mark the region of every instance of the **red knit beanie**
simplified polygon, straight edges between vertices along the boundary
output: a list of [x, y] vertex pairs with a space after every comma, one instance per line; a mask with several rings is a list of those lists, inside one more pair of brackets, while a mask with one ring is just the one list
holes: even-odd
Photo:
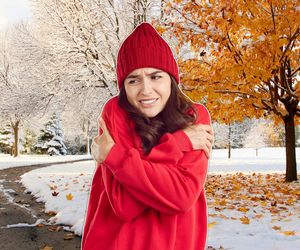
[[169, 46], [165, 40], [164, 40], [150, 23], [144, 22], [135, 28], [129, 36], [125, 39], [120, 48], [118, 54], [116, 71], [119, 89], [121, 88], [125, 79], [129, 73], [136, 69], [146, 67], [158, 68], [172, 75], [176, 80], [179, 84], [179, 78], [178, 67], [171, 50]]

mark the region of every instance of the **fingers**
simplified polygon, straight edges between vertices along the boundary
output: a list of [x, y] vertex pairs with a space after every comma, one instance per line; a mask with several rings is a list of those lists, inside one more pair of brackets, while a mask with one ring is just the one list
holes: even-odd
[[100, 144], [100, 142], [101, 136], [95, 136], [92, 141], [92, 146], [95, 146]]
[[214, 141], [214, 136], [207, 132], [206, 137], [207, 135], [207, 138], [212, 145]]
[[99, 136], [95, 137], [94, 137], [92, 141], [91, 148], [91, 154], [93, 159], [96, 160], [95, 154], [96, 154], [97, 141], [97, 137]]
[[197, 133], [199, 132], [199, 136], [203, 137], [205, 135], [208, 140], [212, 143], [213, 143], [214, 139], [214, 132], [211, 125], [203, 124], [197, 124], [192, 126], [191, 125], [191, 129]]
[[115, 142], [114, 139], [110, 133], [110, 132], [106, 125], [105, 120], [101, 117], [100, 116], [98, 120], [99, 122], [99, 126], [102, 130], [103, 133], [101, 134], [105, 139], [106, 142], [111, 142], [111, 141]]
[[210, 135], [207, 131], [206, 136], [207, 136], [205, 142], [205, 143], [202, 148], [204, 151], [208, 159], [210, 159], [212, 148], [212, 141], [213, 141], [212, 137], [213, 139], [212, 135]]
[[190, 126], [190, 127], [194, 129], [198, 129], [206, 131], [213, 135], [214, 135], [214, 132], [212, 126], [213, 125], [203, 124], [199, 123], [201, 124], [197, 124]]
[[212, 136], [214, 133], [213, 129], [211, 125], [203, 124], [202, 125], [204, 130], [211, 134]]
[[98, 126], [100, 124], [101, 120], [103, 120], [102, 114], [101, 113], [97, 119]]
[[210, 134], [211, 134], [213, 138], [214, 136], [214, 131], [212, 126], [211, 127]]
[[212, 148], [210, 143], [207, 143], [205, 149], [204, 150], [206, 155], [208, 159], [210, 159], [210, 155], [211, 155]]
[[107, 132], [107, 129], [106, 124], [103, 118], [100, 116], [98, 120], [98, 124], [101, 129], [104, 131], [102, 132]]
[[106, 137], [109, 136], [110, 136], [110, 134], [105, 122], [103, 118], [101, 117], [99, 117], [99, 123], [98, 123], [100, 128], [102, 129], [102, 135]]
[[206, 147], [202, 150], [204, 150], [204, 152], [209, 160], [210, 156], [210, 152], [209, 148]]

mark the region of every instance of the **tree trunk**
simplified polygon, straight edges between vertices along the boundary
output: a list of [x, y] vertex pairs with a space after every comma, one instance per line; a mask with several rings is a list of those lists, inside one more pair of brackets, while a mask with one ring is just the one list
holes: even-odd
[[19, 149], [18, 144], [19, 140], [18, 136], [19, 137], [18, 133], [19, 129], [19, 121], [14, 122], [16, 123], [11, 122], [11, 125], [13, 129], [14, 133], [14, 137], [13, 152], [13, 156], [16, 157], [19, 155]]
[[288, 115], [284, 117], [285, 129], [285, 134], [286, 154], [286, 182], [291, 182], [297, 180], [297, 167], [296, 163], [295, 142], [295, 133], [294, 120], [294, 116]]
[[230, 160], [231, 156], [231, 124], [227, 125], [229, 126], [228, 139], [228, 157]]
[[90, 139], [88, 135], [86, 137], [86, 154], [90, 154], [91, 153], [90, 150]]
[[88, 119], [87, 123], [86, 136], [86, 154], [90, 154], [91, 153], [90, 150], [90, 139], [89, 134], [90, 126], [90, 122]]

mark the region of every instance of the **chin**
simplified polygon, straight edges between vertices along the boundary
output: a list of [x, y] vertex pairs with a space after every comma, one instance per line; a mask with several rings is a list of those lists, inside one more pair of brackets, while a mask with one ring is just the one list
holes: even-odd
[[146, 113], [143, 112], [144, 115], [149, 118], [152, 118], [156, 116], [156, 114], [152, 114]]
[[154, 118], [157, 114], [153, 115], [145, 115], [149, 118]]
[[143, 114], [149, 118], [153, 118], [159, 114], [161, 112], [143, 112]]

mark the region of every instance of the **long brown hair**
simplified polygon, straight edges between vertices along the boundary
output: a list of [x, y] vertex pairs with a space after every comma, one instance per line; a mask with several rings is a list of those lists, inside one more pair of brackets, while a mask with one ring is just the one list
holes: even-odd
[[[146, 156], [156, 144], [157, 145], [161, 136], [166, 133], [172, 133], [179, 129], [183, 129], [187, 127], [195, 122], [197, 118], [197, 113], [194, 107], [192, 102], [181, 92], [175, 79], [170, 75], [171, 79], [171, 93], [169, 98], [166, 104], [164, 109], [156, 116], [152, 118], [147, 117], [136, 108], [131, 105], [128, 101], [124, 85], [120, 88], [119, 99], [119, 105], [128, 112], [130, 118], [134, 121], [135, 127], [135, 131], [140, 135], [144, 152], [145, 152]], [[186, 112], [191, 109], [192, 110], [192, 114]]]

